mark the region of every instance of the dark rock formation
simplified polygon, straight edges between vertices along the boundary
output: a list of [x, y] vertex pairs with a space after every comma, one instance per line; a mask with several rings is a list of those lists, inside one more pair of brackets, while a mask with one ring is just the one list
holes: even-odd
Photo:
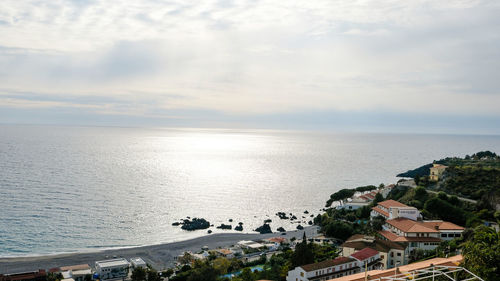
[[202, 218], [192, 218], [194, 219], [190, 220], [187, 219], [183, 221], [183, 224], [181, 228], [184, 230], [188, 230], [189, 231], [201, 229], [206, 229], [210, 227], [210, 223], [204, 219]]
[[266, 223], [261, 226], [255, 229], [255, 231], [259, 232], [261, 234], [272, 233], [272, 231], [269, 224]]

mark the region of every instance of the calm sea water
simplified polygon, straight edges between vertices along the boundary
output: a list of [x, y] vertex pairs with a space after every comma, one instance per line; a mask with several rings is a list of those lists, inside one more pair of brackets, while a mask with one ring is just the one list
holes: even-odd
[[486, 136], [336, 134], [301, 132], [233, 130], [189, 130], [79, 127], [19, 126], [1, 125], [0, 130], [0, 256], [19, 256], [144, 245], [181, 240], [207, 234], [205, 230], [186, 233], [171, 223], [187, 216], [205, 218], [214, 224], [228, 223], [228, 219], [244, 223], [245, 232], [255, 228], [268, 218], [272, 219], [272, 229], [283, 226], [288, 230], [297, 226], [278, 219], [274, 214], [279, 211], [291, 212], [301, 218], [305, 210], [317, 215], [330, 194], [340, 189], [370, 184], [394, 183], [396, 174], [446, 156], [462, 156], [482, 150], [500, 151], [500, 136]]

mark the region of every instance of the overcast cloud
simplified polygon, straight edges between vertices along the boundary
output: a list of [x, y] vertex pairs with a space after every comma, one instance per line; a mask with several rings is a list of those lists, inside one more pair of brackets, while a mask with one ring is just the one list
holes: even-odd
[[0, 109], [0, 122], [52, 122], [81, 123], [85, 120], [126, 125], [134, 117], [143, 125], [196, 126], [266, 126], [283, 117], [291, 122], [275, 122], [276, 126], [308, 128], [338, 116], [356, 116], [356, 125], [370, 126], [374, 115], [381, 117], [378, 127], [394, 126], [392, 119], [398, 115], [412, 124], [419, 120], [418, 130], [426, 131], [424, 125], [433, 119], [442, 118], [449, 120], [437, 128], [453, 128], [473, 132], [480, 127], [482, 133], [500, 133], [500, 16], [500, 2], [496, 1], [264, 1], [160, 1], [67, 0], [33, 1], [3, 0], [0, 6]]

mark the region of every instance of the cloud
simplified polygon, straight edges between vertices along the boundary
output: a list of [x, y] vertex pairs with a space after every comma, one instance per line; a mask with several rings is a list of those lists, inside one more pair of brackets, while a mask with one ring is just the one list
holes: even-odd
[[112, 112], [119, 114], [171, 115], [171, 111], [188, 111], [218, 112], [224, 116], [269, 116], [273, 114], [295, 114], [302, 117], [301, 112], [378, 112], [422, 114], [440, 114], [472, 116], [500, 116], [496, 104], [500, 104], [499, 77], [500, 61], [499, 4], [491, 1], [416, 1], [411, 3], [396, 1], [359, 2], [347, 1], [209, 1], [187, 4], [182, 1], [142, 1], [132, 4], [121, 1], [16, 1], [6, 0], [0, 14], [0, 83], [2, 87], [0, 95], [4, 107], [32, 107], [37, 101], [45, 106], [92, 106], [89, 110], [97, 114]]

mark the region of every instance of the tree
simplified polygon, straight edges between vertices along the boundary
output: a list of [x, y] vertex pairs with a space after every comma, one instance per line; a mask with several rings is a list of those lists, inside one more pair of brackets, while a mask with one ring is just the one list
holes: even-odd
[[295, 267], [307, 264], [314, 263], [314, 254], [312, 248], [309, 243], [308, 245], [307, 243], [307, 239], [304, 231], [302, 242], [297, 245], [294, 253], [293, 254], [291, 258], [292, 266]]
[[61, 272], [57, 273], [49, 272], [47, 275], [47, 281], [53, 281], [62, 280], [63, 278], [63, 276]]
[[145, 269], [142, 267], [137, 267], [133, 269], [131, 276], [132, 281], [146, 281], [147, 273], [146, 269]]
[[147, 281], [159, 281], [160, 279], [158, 273], [155, 269], [151, 268], [150, 268], [147, 273]]
[[384, 199], [383, 195], [381, 193], [377, 193], [375, 196], [374, 203], [375, 205], [378, 204], [378, 203], [383, 201]]
[[243, 269], [240, 275], [240, 278], [244, 281], [254, 281], [255, 279], [252, 272], [250, 268], [247, 267]]
[[228, 268], [231, 266], [231, 262], [228, 259], [224, 258], [218, 258], [213, 261], [213, 266], [216, 271], [220, 274], [225, 274], [228, 272]]
[[215, 269], [211, 266], [207, 264], [202, 264], [201, 266], [197, 267], [191, 271], [187, 279], [187, 281], [216, 281], [218, 275]]
[[466, 242], [462, 253], [464, 258], [463, 262], [463, 266], [470, 270], [477, 275], [487, 281], [496, 281], [500, 275], [500, 234], [493, 229], [485, 226], [480, 226], [475, 229], [472, 239]]

